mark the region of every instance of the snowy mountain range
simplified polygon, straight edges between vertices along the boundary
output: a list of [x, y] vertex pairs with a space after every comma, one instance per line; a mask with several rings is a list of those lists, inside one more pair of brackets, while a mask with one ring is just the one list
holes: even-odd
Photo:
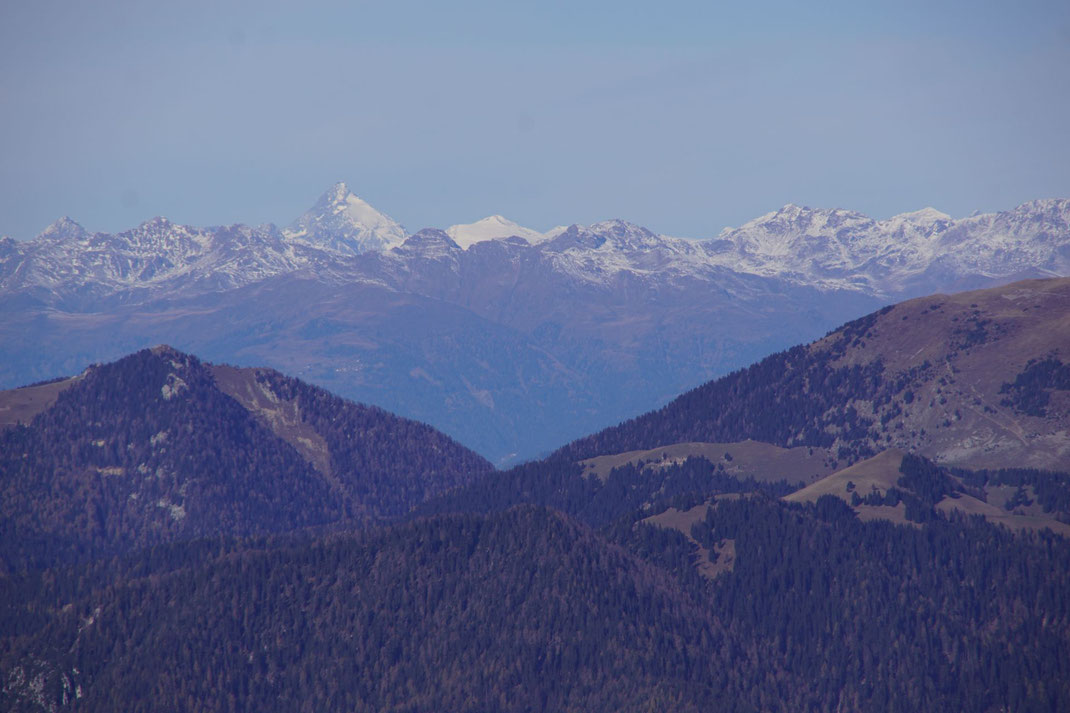
[[[1031, 277], [1070, 275], [1070, 199], [1032, 200], [1010, 211], [954, 219], [930, 207], [879, 221], [857, 212], [787, 205], [736, 228], [726, 228], [715, 239], [693, 240], [663, 236], [619, 219], [539, 233], [498, 215], [444, 230], [454, 248], [465, 252], [478, 243], [515, 238], [576, 278], [597, 282], [624, 271], [640, 277], [658, 273], [701, 278], [717, 268], [828, 290], [848, 290], [883, 298], [911, 296], [931, 291]], [[344, 183], [337, 183], [288, 228], [238, 225], [202, 228], [179, 225], [159, 216], [121, 234], [90, 233], [68, 217], [59, 219], [31, 241], [0, 240], [0, 294], [31, 293], [43, 299], [67, 294], [90, 298], [128, 292], [127, 298], [230, 289], [278, 275], [309, 270], [328, 278], [361, 273], [359, 256], [378, 252], [402, 259], [426, 258], [420, 236], [408, 236], [400, 224], [354, 195]]]
[[704, 243], [715, 262], [744, 272], [786, 278], [813, 286], [852, 289], [883, 296], [913, 294], [986, 280], [1009, 281], [1019, 277], [1046, 277], [1067, 275], [1070, 270], [1070, 200], [1052, 199], [1028, 202], [1010, 211], [974, 216], [957, 220], [930, 207], [879, 221], [856, 212], [841, 210], [817, 210], [790, 205], [733, 229], [725, 229], [717, 239]]
[[64, 217], [31, 241], [0, 240], [0, 389], [80, 371], [91, 361], [107, 361], [152, 344], [167, 342], [216, 362], [269, 365], [353, 398], [432, 424], [496, 462], [537, 455], [574, 438], [664, 403], [678, 393], [774, 351], [814, 338], [883, 304], [918, 295], [992, 285], [1026, 277], [1070, 275], [1070, 200], [1037, 200], [1000, 213], [953, 219], [931, 208], [881, 221], [850, 211], [809, 209], [790, 205], [707, 240], [674, 239], [621, 220], [557, 228], [542, 234], [500, 217], [407, 235], [398, 222], [369, 206], [340, 182], [288, 228], [237, 225], [197, 228], [155, 218], [120, 234], [91, 233]]

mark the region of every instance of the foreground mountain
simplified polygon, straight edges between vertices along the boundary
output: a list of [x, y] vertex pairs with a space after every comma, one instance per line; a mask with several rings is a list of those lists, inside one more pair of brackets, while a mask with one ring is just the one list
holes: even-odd
[[[410, 710], [545, 710], [636, 711], [682, 704], [682, 710], [703, 710], [730, 702], [731, 647], [717, 621], [673, 581], [665, 581], [657, 569], [551, 512], [528, 508], [489, 518], [442, 518], [357, 537], [347, 536], [295, 547], [247, 549], [205, 564], [191, 563], [161, 577], [132, 576], [96, 595], [85, 612], [71, 610], [5, 660], [7, 710], [34, 710], [26, 682], [48, 669], [44, 701], [62, 701], [64, 678], [78, 691], [77, 710], [164, 709], [188, 700], [192, 711], [216, 711], [237, 703], [240, 709], [270, 711], [309, 707], [319, 710], [395, 711]], [[124, 654], [102, 657], [94, 652], [119, 646]], [[211, 677], [194, 674], [200, 666], [216, 672]], [[169, 603], [176, 590], [190, 593]]]
[[[957, 511], [1016, 529], [1048, 529], [1070, 534], [1070, 367], [1062, 360], [1070, 351], [1070, 278], [1020, 282], [1002, 288], [910, 300], [850, 323], [808, 346], [799, 346], [688, 392], [663, 408], [569, 444], [546, 459], [489, 475], [419, 506], [419, 513], [490, 512], [525, 503], [554, 507], [601, 528], [635, 510], [648, 513], [707, 501], [712, 497], [755, 491], [802, 502], [833, 494], [857, 509], [860, 516], [917, 522]], [[932, 468], [945, 468], [922, 491], [900, 482], [905, 455], [938, 462]]]
[[117, 235], [89, 232], [64, 219], [30, 242], [0, 241], [0, 386], [10, 387], [73, 372], [162, 341], [217, 361], [269, 365], [353, 398], [432, 424], [501, 464], [535, 457], [577, 437], [666, 403], [677, 394], [792, 344], [808, 341], [887, 302], [921, 294], [999, 284], [1022, 276], [1068, 275], [1070, 201], [1037, 200], [1006, 212], [955, 220], [931, 210], [878, 221], [856, 213], [789, 206], [705, 242], [673, 238], [618, 220], [559, 228], [540, 235], [498, 216], [444, 231], [426, 230], [406, 238], [400, 226], [338, 183], [289, 228], [231, 226], [196, 228], [156, 219]]
[[252, 535], [346, 522], [362, 523], [401, 514], [428, 497], [464, 483], [491, 467], [486, 461], [431, 428], [370, 407], [353, 404], [271, 370], [210, 366], [166, 346], [138, 353], [111, 364], [91, 367], [77, 378], [0, 394], [0, 414], [8, 414], [0, 439], [0, 554], [5, 568], [83, 558], [216, 534]]

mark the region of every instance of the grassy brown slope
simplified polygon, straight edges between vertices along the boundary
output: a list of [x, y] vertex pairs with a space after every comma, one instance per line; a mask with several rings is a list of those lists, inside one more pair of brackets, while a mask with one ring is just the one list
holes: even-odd
[[[645, 518], [640, 522], [680, 532], [696, 548], [692, 564], [700, 575], [711, 581], [724, 573], [732, 571], [735, 565], [736, 548], [734, 539], [723, 539], [708, 548], [694, 538], [691, 533], [693, 526], [705, 519], [711, 508], [716, 506], [717, 497], [710, 501], [685, 510], [670, 508], [656, 515]], [[729, 499], [734, 499], [728, 496], [720, 496]]]
[[[1055, 402], [1044, 417], [1031, 416], [1008, 404], [1002, 385], [1014, 382], [1030, 361], [1055, 354], [1070, 363], [1070, 278], [1021, 282], [1000, 288], [917, 299], [898, 305], [880, 318], [860, 345], [843, 356], [843, 364], [883, 362], [887, 371], [898, 375], [927, 362], [932, 366], [911, 385], [912, 403], [900, 399], [902, 415], [888, 423], [892, 430], [888, 444], [916, 452], [938, 461], [972, 467], [1059, 467], [1070, 463], [1070, 392], [1053, 393]], [[822, 350], [828, 337], [813, 346]]]
[[890, 449], [873, 457], [857, 463], [836, 472], [783, 498], [787, 502], [814, 502], [823, 495], [834, 495], [849, 502], [851, 492], [856, 491], [863, 496], [875, 490], [883, 493], [896, 485], [896, 481], [901, 477], [900, 468], [904, 455], [902, 451]]
[[[893, 488], [904, 488], [900, 483], [904, 453], [895, 449], [891, 449], [838, 471], [783, 498], [786, 502], [813, 503], [823, 496], [831, 495], [851, 504], [853, 494], [857, 493], [861, 499], [873, 492], [883, 495]], [[1037, 530], [1048, 529], [1065, 536], [1070, 536], [1070, 525], [1058, 519], [1059, 513], [1043, 512], [1030, 488], [1032, 504], [1007, 509], [1002, 506], [1008, 498], [1008, 491], [1016, 490], [1007, 486], [988, 484], [976, 493], [977, 497], [966, 492], [957, 492], [952, 496], [946, 496], [935, 505], [935, 509], [945, 514], [956, 512], [968, 515], [980, 515], [990, 522], [1008, 527], [1013, 530]], [[902, 524], [907, 522], [903, 505], [890, 506], [880, 505], [854, 504], [853, 508], [863, 520], [884, 519]], [[963, 489], [967, 489], [960, 478], [950, 475]]]
[[354, 403], [271, 369], [220, 367], [210, 367], [218, 388], [241, 404], [260, 424], [291, 445], [328, 480], [341, 499], [359, 499], [372, 513], [381, 516], [403, 516], [413, 505], [458, 486], [465, 485], [474, 477], [493, 470], [493, 466], [482, 457], [426, 424], [397, 416], [377, 407]]
[[320, 472], [328, 476], [331, 472], [329, 447], [323, 437], [303, 419], [298, 403], [291, 400], [280, 400], [266, 384], [256, 378], [259, 370], [250, 368], [237, 368], [227, 365], [214, 365], [209, 367], [219, 388], [237, 401], [263, 425], [291, 445]]
[[748, 440], [734, 443], [679, 443], [648, 450], [635, 451], [595, 457], [582, 461], [585, 476], [594, 476], [605, 482], [612, 469], [630, 464], [640, 466], [646, 470], [661, 469], [684, 462], [689, 458], [705, 459], [728, 475], [742, 479], [752, 478], [759, 482], [772, 482], [784, 480], [790, 483], [810, 483], [832, 472], [830, 464], [835, 462], [826, 449], [805, 447], [787, 449], [756, 441]]
[[28, 424], [35, 416], [53, 405], [61, 392], [70, 387], [80, 377], [72, 377], [41, 384], [28, 386], [0, 392], [0, 429], [19, 424]]

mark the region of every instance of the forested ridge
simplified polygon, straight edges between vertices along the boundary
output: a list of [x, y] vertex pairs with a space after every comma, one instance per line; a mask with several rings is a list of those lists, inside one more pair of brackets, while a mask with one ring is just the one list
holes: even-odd
[[0, 430], [0, 567], [17, 568], [113, 554], [159, 543], [221, 534], [250, 535], [347, 522], [364, 522], [405, 512], [421, 500], [491, 469], [490, 463], [425, 425], [399, 418], [378, 409], [352, 404], [313, 387], [268, 372], [260, 375], [266, 387], [279, 392], [275, 399], [298, 399], [298, 411], [324, 442], [331, 466], [324, 472], [218, 387], [210, 370], [194, 357], [165, 348], [140, 352], [113, 363], [92, 367], [28, 424]]
[[828, 496], [806, 509], [752, 498], [720, 502], [691, 532], [706, 547], [729, 538], [735, 542], [735, 568], [710, 587], [710, 604], [743, 638], [765, 642], [785, 655], [784, 667], [812, 683], [819, 709], [882, 710], [1060, 711], [1070, 708], [1070, 553], [1065, 539], [1052, 534], [1016, 535], [978, 520], [936, 518], [919, 528], [880, 522], [861, 523], [841, 500]]
[[716, 494], [762, 491], [779, 496], [792, 492], [798, 484], [782, 481], [758, 482], [750, 478], [742, 480], [725, 473], [724, 468], [703, 458], [693, 457], [681, 462], [651, 470], [635, 464], [628, 464], [612, 469], [604, 480], [584, 473], [581, 465], [562, 458], [554, 458], [515, 467], [507, 471], [488, 474], [466, 486], [421, 504], [414, 511], [418, 515], [464, 512], [495, 512], [520, 504], [536, 504], [553, 508], [572, 515], [594, 527], [603, 527], [630, 513], [661, 508], [680, 499], [704, 498]]

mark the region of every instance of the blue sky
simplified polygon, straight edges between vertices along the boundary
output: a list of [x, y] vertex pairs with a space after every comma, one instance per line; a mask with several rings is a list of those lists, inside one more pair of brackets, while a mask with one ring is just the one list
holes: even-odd
[[833, 3], [747, 2], [380, 2], [239, 3], [37, 2], [0, 5], [0, 233], [27, 239], [65, 213], [92, 230], [121, 230], [158, 214], [191, 224], [290, 222], [337, 179], [411, 229], [472, 221], [496, 212], [536, 229], [619, 216], [669, 234], [706, 237], [787, 203], [856, 209], [880, 218], [930, 205], [955, 215], [1004, 209], [1033, 198], [1070, 196], [1070, 2]]

